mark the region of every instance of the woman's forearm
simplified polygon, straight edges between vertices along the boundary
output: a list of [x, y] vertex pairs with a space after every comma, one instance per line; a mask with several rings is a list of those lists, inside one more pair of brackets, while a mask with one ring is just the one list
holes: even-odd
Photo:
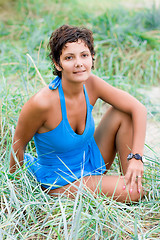
[[16, 170], [18, 164], [16, 162], [16, 158], [17, 160], [18, 161], [20, 166], [22, 166], [23, 165], [24, 153], [25, 148], [16, 143], [13, 143], [11, 152], [10, 161], [10, 173], [14, 173]]

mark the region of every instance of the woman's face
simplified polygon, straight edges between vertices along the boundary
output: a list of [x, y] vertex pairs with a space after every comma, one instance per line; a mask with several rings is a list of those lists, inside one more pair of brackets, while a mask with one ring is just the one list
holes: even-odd
[[60, 57], [60, 66], [55, 65], [57, 66], [56, 67], [62, 74], [62, 80], [66, 80], [72, 82], [83, 82], [87, 80], [91, 73], [92, 63], [92, 57], [89, 49], [87, 45], [83, 41], [79, 39], [78, 42], [67, 43], [62, 50], [62, 53]]

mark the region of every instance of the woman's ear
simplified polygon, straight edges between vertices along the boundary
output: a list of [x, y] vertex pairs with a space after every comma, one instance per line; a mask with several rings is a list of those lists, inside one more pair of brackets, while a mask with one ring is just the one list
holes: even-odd
[[92, 55], [92, 69], [94, 69], [95, 57], [94, 59], [95, 55]]
[[61, 68], [60, 64], [57, 64], [54, 60], [54, 64], [56, 68], [58, 71], [62, 71], [62, 66]]

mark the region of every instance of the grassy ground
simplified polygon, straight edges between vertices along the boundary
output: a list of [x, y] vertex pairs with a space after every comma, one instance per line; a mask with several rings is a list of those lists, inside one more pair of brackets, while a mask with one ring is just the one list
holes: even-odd
[[[10, 175], [8, 171], [11, 143], [19, 113], [23, 104], [36, 92], [53, 78], [50, 61], [47, 56], [47, 45], [49, 36], [55, 28], [65, 23], [75, 25], [84, 25], [90, 28], [94, 33], [96, 52], [96, 64], [94, 72], [113, 85], [126, 90], [143, 102], [149, 110], [149, 117], [152, 116], [159, 121], [159, 110], [151, 103], [150, 98], [139, 91], [141, 88], [148, 89], [159, 84], [160, 36], [160, 9], [150, 4], [151, 8], [143, 8], [146, 1], [140, 6], [138, 1], [127, 1], [127, 6], [135, 6], [135, 9], [125, 8], [126, 1], [95, 1], [75, 0], [55, 1], [29, 0], [24, 1], [16, 0], [0, 1], [1, 18], [0, 70], [1, 68], [0, 87], [0, 198], [1, 207], [0, 222], [0, 239], [129, 239], [159, 239], [160, 231], [160, 157], [159, 152], [153, 152], [150, 146], [145, 146], [148, 150], [147, 161], [145, 165], [144, 187], [147, 192], [146, 196], [138, 204], [132, 203], [128, 205], [116, 202], [111, 198], [100, 196], [94, 198], [92, 194], [80, 188], [74, 201], [63, 196], [56, 198], [51, 197], [44, 193], [36, 182], [27, 173], [25, 169], [19, 169], [15, 175]], [[104, 110], [103, 104], [98, 101], [94, 113], [97, 123]], [[27, 151], [36, 154], [32, 141], [27, 147]], [[118, 172], [117, 158], [110, 173]], [[20, 176], [19, 180], [15, 180], [16, 174]]]

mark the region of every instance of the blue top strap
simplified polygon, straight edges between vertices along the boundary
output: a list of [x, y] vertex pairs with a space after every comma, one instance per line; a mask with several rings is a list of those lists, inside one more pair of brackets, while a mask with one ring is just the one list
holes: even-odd
[[62, 86], [62, 82], [61, 81], [58, 87], [60, 99], [61, 104], [62, 118], [63, 119], [67, 119], [67, 113], [65, 101], [65, 98]]
[[61, 78], [57, 76], [49, 85], [49, 89], [51, 90], [55, 90], [60, 84], [61, 82]]

